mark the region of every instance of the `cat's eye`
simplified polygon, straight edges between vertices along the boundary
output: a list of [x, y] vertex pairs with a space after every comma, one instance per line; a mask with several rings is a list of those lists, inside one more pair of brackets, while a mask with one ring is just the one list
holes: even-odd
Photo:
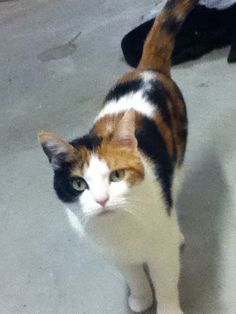
[[76, 178], [72, 178], [72, 185], [75, 190], [81, 192], [88, 188], [88, 186], [86, 182], [83, 178], [79, 177], [74, 177]]
[[111, 171], [110, 177], [110, 181], [113, 182], [117, 182], [121, 181], [124, 178], [125, 174], [125, 170], [123, 169], [119, 169], [121, 170], [116, 170], [112, 172]]

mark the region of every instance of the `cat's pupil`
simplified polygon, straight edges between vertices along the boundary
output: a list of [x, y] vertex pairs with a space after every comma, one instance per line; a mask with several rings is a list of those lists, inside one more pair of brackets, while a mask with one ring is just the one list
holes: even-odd
[[116, 178], [120, 178], [120, 172], [119, 171], [115, 171], [115, 174]]

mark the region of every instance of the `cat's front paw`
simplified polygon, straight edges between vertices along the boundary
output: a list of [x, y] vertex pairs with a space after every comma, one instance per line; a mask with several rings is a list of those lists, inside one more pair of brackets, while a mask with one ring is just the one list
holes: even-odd
[[182, 310], [178, 307], [179, 308], [170, 307], [172, 308], [167, 307], [169, 308], [164, 307], [166, 308], [160, 309], [160, 307], [157, 311], [157, 314], [184, 314]]
[[144, 311], [148, 309], [152, 306], [153, 302], [153, 298], [152, 295], [145, 296], [141, 297], [138, 297], [134, 296], [131, 294], [128, 299], [129, 307], [130, 307], [132, 311], [136, 312], [140, 312]]

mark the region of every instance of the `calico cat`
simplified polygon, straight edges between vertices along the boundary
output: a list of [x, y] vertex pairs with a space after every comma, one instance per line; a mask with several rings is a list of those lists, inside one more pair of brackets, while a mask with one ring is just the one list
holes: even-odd
[[152, 291], [143, 268], [143, 264], [147, 264], [158, 301], [158, 314], [183, 314], [179, 304], [178, 285], [180, 266], [180, 247], [183, 243], [184, 239], [178, 225], [175, 206], [179, 178], [184, 157], [187, 137], [187, 118], [185, 104], [182, 94], [170, 75], [171, 58], [175, 36], [186, 16], [194, 6], [196, 1], [190, 0], [169, 0], [161, 13], [156, 20], [146, 40], [142, 57], [137, 68], [122, 77], [106, 96], [103, 108], [96, 118], [94, 124], [88, 134], [69, 142], [55, 134], [42, 131], [39, 134], [39, 140], [54, 170], [54, 188], [60, 200], [67, 204], [66, 210], [70, 223], [80, 236], [111, 260], [123, 274], [130, 288], [129, 305], [133, 311], [138, 312], [148, 309], [153, 303]]

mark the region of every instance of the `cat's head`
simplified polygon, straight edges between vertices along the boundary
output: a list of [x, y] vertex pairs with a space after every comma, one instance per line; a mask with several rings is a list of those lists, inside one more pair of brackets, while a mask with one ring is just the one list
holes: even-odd
[[78, 204], [78, 209], [84, 217], [99, 216], [107, 214], [113, 214], [118, 210], [125, 210], [126, 202], [132, 192], [133, 187], [139, 185], [144, 179], [144, 166], [137, 145], [137, 141], [135, 135], [135, 114], [133, 110], [129, 110], [117, 124], [110, 136], [106, 138], [102, 138], [92, 133], [71, 142], [68, 142], [55, 134], [42, 131], [39, 134], [39, 139], [43, 149], [49, 160], [54, 171], [54, 187], [58, 196], [63, 202]]

